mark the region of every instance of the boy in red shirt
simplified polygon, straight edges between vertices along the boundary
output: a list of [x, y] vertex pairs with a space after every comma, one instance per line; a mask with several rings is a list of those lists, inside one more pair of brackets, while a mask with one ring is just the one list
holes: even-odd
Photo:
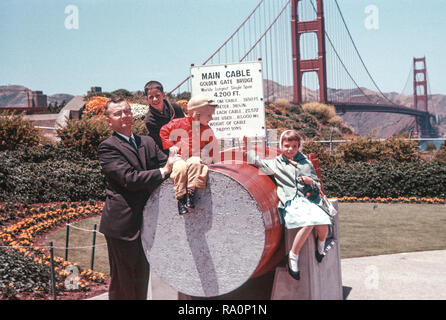
[[160, 136], [164, 149], [169, 149], [171, 155], [177, 154], [181, 154], [181, 160], [176, 161], [173, 165], [171, 176], [174, 182], [175, 194], [178, 204], [179, 215], [187, 213], [195, 207], [194, 203], [195, 189], [206, 189], [206, 181], [208, 169], [205, 163], [211, 163], [213, 156], [213, 148], [217, 141], [209, 124], [217, 106], [215, 102], [205, 95], [198, 95], [191, 98], [187, 105], [188, 116], [185, 118], [174, 119], [160, 129]]

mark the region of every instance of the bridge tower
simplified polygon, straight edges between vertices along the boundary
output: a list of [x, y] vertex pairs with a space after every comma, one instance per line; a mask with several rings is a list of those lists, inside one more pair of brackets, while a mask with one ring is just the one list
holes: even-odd
[[[427, 87], [426, 64], [426, 58], [425, 57], [421, 58], [413, 58], [413, 81], [414, 109], [418, 110], [424, 109], [425, 112], [428, 112], [428, 94]], [[420, 125], [418, 118], [416, 116], [415, 129], [415, 133], [418, 134], [420, 133]], [[422, 128], [421, 130], [425, 132], [426, 128]], [[426, 126], [428, 124], [424, 121]]]
[[[299, 21], [298, 5], [300, 0], [292, 0], [291, 16], [293, 61], [293, 80], [294, 84], [293, 93], [293, 102], [297, 104], [302, 104], [302, 84], [303, 74], [307, 72], [317, 72], [319, 83], [320, 102], [325, 103], [327, 102], [327, 88], [326, 65], [325, 34], [325, 24], [323, 4], [323, 0], [317, 0], [317, 19], [312, 21]], [[318, 41], [318, 57], [315, 59], [301, 60], [300, 51], [300, 36], [305, 33], [316, 33]]]

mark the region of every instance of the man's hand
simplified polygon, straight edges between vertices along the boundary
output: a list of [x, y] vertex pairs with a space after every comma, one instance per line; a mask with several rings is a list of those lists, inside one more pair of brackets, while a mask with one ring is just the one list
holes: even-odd
[[180, 147], [178, 143], [177, 145], [175, 145], [169, 148], [169, 157], [170, 157], [174, 156], [178, 154], [180, 150]]
[[177, 154], [173, 154], [175, 155], [169, 155], [169, 156], [166, 163], [164, 167], [160, 168], [161, 172], [162, 172], [163, 178], [168, 174], [172, 172], [173, 164], [177, 161], [181, 159], [181, 157]]

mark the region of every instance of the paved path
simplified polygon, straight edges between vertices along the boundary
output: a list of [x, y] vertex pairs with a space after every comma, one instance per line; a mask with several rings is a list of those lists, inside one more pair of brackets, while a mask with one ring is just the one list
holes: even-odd
[[432, 251], [405, 253], [357, 258], [345, 259], [341, 260], [344, 293], [348, 293], [347, 300], [367, 300], [371, 299], [378, 300], [384, 299], [389, 300], [400, 300], [415, 299], [420, 300], [429, 299], [438, 300], [436, 299], [446, 300], [446, 250]]
[[[425, 299], [440, 300], [446, 300], [446, 250], [431, 251], [395, 254], [345, 259], [341, 259], [343, 289], [346, 300], [407, 300], [414, 299], [421, 300]], [[156, 275], [152, 275], [152, 291], [148, 293], [155, 300], [177, 300], [177, 292], [158, 278]], [[104, 294], [90, 299], [92, 300], [108, 300], [108, 295]]]

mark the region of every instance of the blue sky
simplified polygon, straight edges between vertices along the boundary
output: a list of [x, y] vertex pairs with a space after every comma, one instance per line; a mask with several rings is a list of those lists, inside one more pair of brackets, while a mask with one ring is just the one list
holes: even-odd
[[[61, 93], [84, 94], [92, 86], [101, 86], [105, 92], [123, 88], [130, 90], [141, 90], [147, 81], [153, 79], [160, 80], [169, 91], [188, 75], [191, 63], [200, 64], [227, 38], [256, 5], [259, 0], [55, 0], [1, 0], [0, 5], [0, 38], [2, 42], [0, 53], [0, 85], [19, 84], [49, 94]], [[356, 43], [369, 69], [383, 91], [401, 91], [406, 81], [414, 56], [426, 56], [431, 92], [446, 94], [446, 81], [442, 80], [446, 67], [445, 57], [446, 47], [445, 35], [446, 27], [446, 1], [434, 0], [425, 1], [413, 0], [338, 0]], [[79, 29], [68, 30], [65, 26], [67, 15], [64, 8], [74, 4], [79, 10]], [[365, 27], [366, 14], [364, 10], [370, 4], [379, 9], [379, 28], [371, 30]]]

